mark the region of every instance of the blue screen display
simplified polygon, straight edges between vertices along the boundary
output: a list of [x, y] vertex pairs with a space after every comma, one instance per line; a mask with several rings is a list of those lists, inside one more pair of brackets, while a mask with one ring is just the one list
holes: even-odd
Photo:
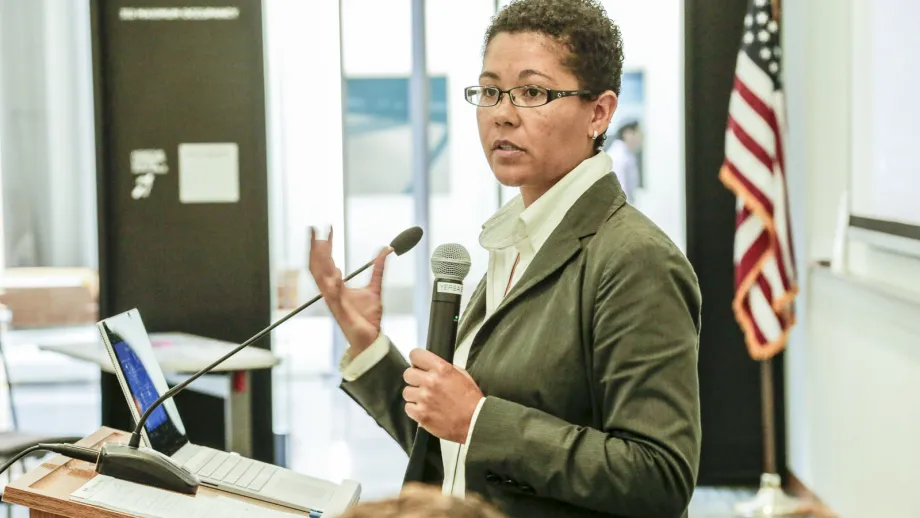
[[[132, 348], [123, 340], [112, 344], [120, 365], [139, 413], [143, 414], [161, 395], [158, 391], [142, 361]], [[145, 427], [149, 432], [156, 429], [169, 419], [162, 404], [153, 411], [146, 422]]]

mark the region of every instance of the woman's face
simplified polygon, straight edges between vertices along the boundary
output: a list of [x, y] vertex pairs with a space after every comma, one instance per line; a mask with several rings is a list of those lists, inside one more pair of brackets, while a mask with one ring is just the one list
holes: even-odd
[[[519, 187], [525, 204], [529, 205], [581, 162], [594, 154], [592, 136], [596, 130], [599, 136], [605, 131], [616, 106], [616, 95], [609, 90], [596, 100], [588, 102], [577, 96], [563, 97], [542, 106], [526, 108], [513, 105], [506, 93], [497, 106], [476, 108], [481, 142], [488, 161], [498, 181], [504, 185]], [[507, 90], [517, 86], [534, 85], [556, 90], [579, 90], [580, 86], [577, 79], [562, 63], [567, 50], [550, 37], [536, 33], [498, 33], [489, 43], [484, 56], [480, 84]]]

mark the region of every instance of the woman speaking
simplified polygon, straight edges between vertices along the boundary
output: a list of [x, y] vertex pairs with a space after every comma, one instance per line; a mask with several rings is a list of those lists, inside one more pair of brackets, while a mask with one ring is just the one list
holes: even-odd
[[[695, 274], [685, 257], [660, 229], [628, 203], [603, 150], [604, 136], [618, 103], [623, 59], [621, 32], [595, 0], [518, 0], [498, 12], [487, 31], [479, 84], [465, 88], [465, 99], [475, 107], [482, 148], [498, 181], [521, 192], [484, 223], [479, 242], [489, 253], [489, 267], [462, 314], [453, 365], [424, 349], [413, 349], [407, 362], [381, 331], [381, 285], [387, 249], [377, 257], [369, 286], [359, 289], [346, 287], [331, 257], [331, 240], [311, 239], [310, 271], [350, 346], [342, 360], [343, 388], [410, 454], [410, 466], [425, 467], [407, 474], [407, 481], [439, 484], [447, 494], [477, 493], [515, 517], [609, 516], [613, 517], [684, 517], [696, 482], [701, 437], [697, 366], [701, 298]], [[414, 441], [419, 426], [439, 440]]]

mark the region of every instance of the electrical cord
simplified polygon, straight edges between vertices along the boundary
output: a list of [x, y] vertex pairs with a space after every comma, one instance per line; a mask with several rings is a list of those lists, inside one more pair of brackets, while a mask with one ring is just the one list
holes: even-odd
[[95, 464], [98, 458], [99, 453], [95, 450], [76, 445], [61, 443], [49, 444], [42, 443], [32, 446], [20, 452], [5, 463], [0, 468], [0, 474], [6, 472], [11, 466], [24, 457], [36, 451], [47, 451], [67, 456], [74, 459], [81, 460]]

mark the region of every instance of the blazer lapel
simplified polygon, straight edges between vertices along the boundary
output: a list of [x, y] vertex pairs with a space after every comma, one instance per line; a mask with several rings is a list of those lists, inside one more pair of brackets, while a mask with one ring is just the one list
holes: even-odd
[[580, 240], [568, 232], [555, 232], [544, 244], [518, 282], [512, 288], [489, 318], [489, 320], [495, 318], [524, 295], [566, 264], [573, 256], [581, 250]]
[[[498, 319], [519, 300], [557, 271], [561, 269], [577, 254], [582, 250], [582, 238], [593, 235], [598, 229], [614, 212], [626, 203], [625, 196], [616, 179], [608, 174], [598, 181], [582, 195], [543, 245], [521, 278], [495, 310], [483, 323], [483, 329], [490, 325], [498, 325]], [[472, 364], [489, 332], [483, 332], [475, 337], [471, 348], [468, 365]], [[467, 333], [471, 323], [479, 320], [471, 317], [476, 314], [469, 310], [465, 325]], [[485, 306], [481, 290], [477, 287], [480, 309], [484, 314]]]
[[475, 289], [461, 317], [459, 325], [458, 333], [455, 345], [455, 349], [463, 342], [467, 335], [474, 327], [477, 322], [481, 321], [485, 314], [486, 308], [486, 303], [485, 290], [487, 282], [486, 280], [487, 276], [484, 275]]

